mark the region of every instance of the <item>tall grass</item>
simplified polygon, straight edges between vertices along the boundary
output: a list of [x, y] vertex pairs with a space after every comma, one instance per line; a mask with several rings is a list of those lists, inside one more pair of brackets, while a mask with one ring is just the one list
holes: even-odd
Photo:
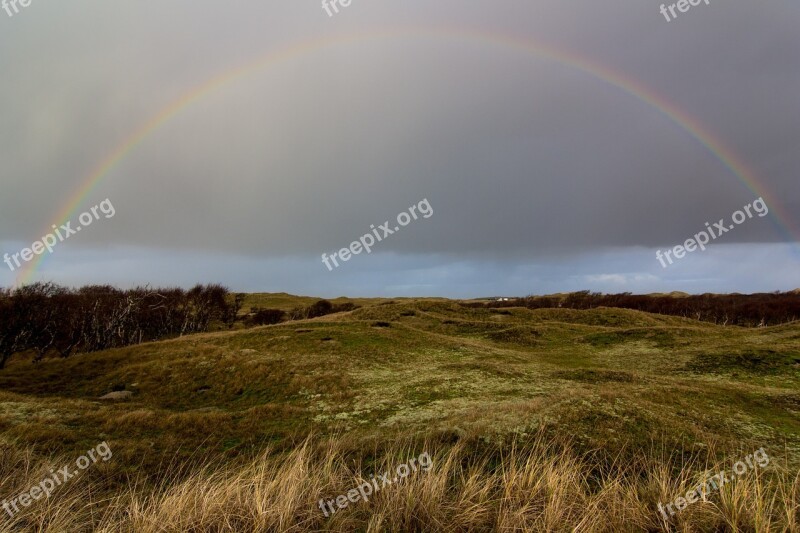
[[[59, 488], [47, 499], [41, 499], [12, 518], [4, 512], [0, 518], [0, 532], [34, 531], [63, 533], [84, 531], [153, 533], [158, 532], [345, 531], [572, 531], [587, 532], [614, 531], [800, 531], [800, 477], [784, 469], [779, 458], [773, 456], [767, 469], [755, 469], [665, 522], [655, 506], [687, 492], [705, 473], [730, 468], [731, 460], [709, 465], [693, 459], [687, 462], [642, 451], [626, 459], [605, 456], [601, 453], [577, 454], [568, 445], [551, 443], [542, 437], [523, 445], [479, 451], [462, 444], [447, 445], [400, 442], [376, 453], [353, 454], [334, 439], [316, 445], [309, 439], [289, 453], [267, 453], [243, 465], [217, 462], [169, 467], [156, 479], [111, 480], [104, 464]], [[412, 473], [402, 482], [385, 487], [371, 496], [326, 518], [318, 506], [319, 498], [333, 499], [369, 479], [370, 474], [388, 472], [426, 451], [434, 458], [431, 470]], [[31, 454], [10, 448], [0, 451], [0, 495], [8, 500], [39, 482], [52, 467], [69, 461], [36, 461]]]

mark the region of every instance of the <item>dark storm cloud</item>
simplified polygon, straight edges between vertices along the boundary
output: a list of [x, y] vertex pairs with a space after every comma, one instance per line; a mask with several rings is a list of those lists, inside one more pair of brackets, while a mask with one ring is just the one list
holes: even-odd
[[[676, 245], [756, 198], [709, 150], [654, 107], [600, 79], [559, 62], [485, 40], [457, 38], [447, 28], [536, 40], [625, 74], [682, 109], [753, 168], [761, 184], [796, 218], [800, 205], [796, 176], [800, 161], [794, 143], [800, 136], [800, 59], [796, 29], [800, 10], [786, 2], [710, 1], [666, 23], [656, 2], [435, 2], [359, 2], [329, 19], [317, 1], [283, 3], [179, 1], [158, 5], [81, 1], [59, 4], [36, 1], [13, 19], [0, 12], [0, 153], [4, 186], [0, 202], [0, 241], [31, 242], [54, 222], [53, 217], [99, 163], [144, 123], [209, 79], [294, 44], [327, 38], [329, 45], [279, 59], [213, 90], [166, 122], [116, 165], [80, 208], [111, 197], [118, 212], [112, 223], [100, 225], [69, 244], [76, 251], [92, 246], [135, 247], [168, 256], [176, 250], [243, 262], [292, 257], [316, 267], [319, 254], [336, 250], [425, 197], [436, 212], [431, 219], [410, 226], [379, 251], [416, 260], [438, 253], [439, 265], [476, 261], [464, 270], [497, 272], [524, 259], [570, 261], [576, 273], [592, 262], [585, 258], [612, 249], [644, 254], [650, 262], [656, 248]], [[779, 242], [785, 238], [770, 219], [756, 219], [726, 236], [726, 243]], [[586, 282], [618, 280], [616, 272], [596, 271]], [[405, 270], [397, 286], [420, 283]], [[663, 275], [649, 266], [636, 279]], [[383, 35], [338, 42], [336, 36]], [[386, 28], [417, 28], [392, 37]], [[436, 278], [443, 288], [453, 280]]]

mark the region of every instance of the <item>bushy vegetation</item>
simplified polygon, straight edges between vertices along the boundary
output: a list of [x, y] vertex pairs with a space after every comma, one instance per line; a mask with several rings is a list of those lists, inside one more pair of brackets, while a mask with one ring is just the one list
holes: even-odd
[[280, 323], [286, 320], [287, 314], [285, 311], [278, 309], [268, 309], [256, 307], [251, 309], [251, 314], [247, 317], [246, 322], [248, 325], [255, 326], [271, 325]]
[[357, 308], [355, 304], [348, 302], [340, 304], [333, 304], [332, 302], [322, 299], [309, 306], [294, 308], [289, 314], [292, 320], [297, 320], [315, 318], [335, 313], [351, 311]]
[[[88, 353], [191, 334], [210, 331], [213, 325], [230, 328], [238, 319], [246, 294], [231, 294], [227, 288], [217, 284], [198, 285], [190, 289], [141, 287], [123, 290], [108, 286], [89, 286], [73, 289], [50, 283], [38, 283], [13, 289], [0, 289], [0, 369], [4, 368], [10, 357], [16, 353], [31, 352], [36, 363], [50, 354], [65, 358], [75, 353]], [[356, 309], [356, 305], [350, 302], [337, 304], [321, 299], [308, 306], [297, 306], [289, 312], [278, 309], [255, 307], [242, 319], [245, 326], [275, 325], [288, 320], [308, 319]]]
[[235, 321], [244, 295], [231, 295], [228, 289], [219, 285], [198, 285], [187, 291], [179, 288], [154, 288], [144, 287], [122, 290], [109, 286], [89, 286], [78, 289], [71, 289], [50, 283], [39, 283], [14, 289], [0, 290], [0, 368], [4, 367], [10, 357], [15, 353], [33, 351], [35, 361], [39, 361], [52, 352], [66, 358], [73, 353], [98, 351], [194, 333], [208, 331], [210, 324], [215, 321], [229, 326]]
[[246, 325], [255, 326], [272, 325], [281, 323], [288, 320], [302, 320], [315, 318], [335, 313], [346, 312], [354, 310], [359, 307], [350, 302], [335, 304], [325, 299], [321, 299], [308, 306], [296, 306], [288, 312], [280, 309], [255, 307], [251, 308], [251, 312], [247, 317], [245, 321]]
[[800, 291], [784, 292], [745, 295], [741, 294], [670, 295], [634, 295], [630, 293], [610, 294], [593, 293], [588, 290], [565, 295], [549, 296], [532, 296], [501, 301], [479, 302], [469, 302], [462, 305], [474, 308], [494, 308], [525, 307], [529, 309], [559, 308], [584, 310], [604, 307], [621, 308], [660, 314], [677, 316], [724, 325], [735, 325], [749, 327], [761, 327], [788, 323], [800, 320]]

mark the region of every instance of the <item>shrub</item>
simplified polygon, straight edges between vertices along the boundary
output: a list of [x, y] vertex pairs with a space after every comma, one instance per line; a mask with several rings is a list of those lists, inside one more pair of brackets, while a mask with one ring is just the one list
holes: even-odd
[[322, 299], [318, 301], [309, 307], [307, 314], [308, 318], [313, 318], [323, 316], [329, 314], [333, 312], [333, 305], [330, 301]]
[[282, 322], [286, 319], [286, 312], [280, 309], [254, 308], [253, 311], [247, 320], [248, 325], [270, 325]]

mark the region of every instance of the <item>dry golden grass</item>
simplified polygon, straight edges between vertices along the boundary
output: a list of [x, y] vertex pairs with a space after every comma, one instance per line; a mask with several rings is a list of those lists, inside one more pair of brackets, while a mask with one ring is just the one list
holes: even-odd
[[[567, 445], [538, 437], [524, 444], [477, 453], [461, 443], [453, 445], [397, 443], [375, 455], [354, 454], [341, 448], [340, 440], [331, 439], [316, 445], [309, 439], [287, 454], [277, 455], [266, 452], [256, 460], [237, 467], [222, 463], [165, 468], [159, 480], [130, 480], [125, 490], [110, 492], [99, 462], [77, 478], [12, 518], [4, 515], [0, 531], [75, 532], [81, 531], [154, 533], [159, 532], [343, 531], [587, 531], [800, 531], [800, 476], [788, 474], [779, 457], [772, 457], [768, 468], [751, 471], [678, 514], [671, 524], [664, 523], [655, 504], [671, 500], [695, 485], [705, 472], [730, 468], [731, 460], [710, 466], [693, 460], [679, 467], [677, 458], [655, 459], [658, 453], [641, 453], [626, 462], [597, 453], [578, 455]], [[360, 501], [326, 518], [317, 505], [320, 498], [331, 499], [352, 489], [375, 473], [394, 472], [397, 466], [427, 451], [433, 458], [431, 470], [411, 473], [405, 481], [382, 488], [366, 502]], [[3, 451], [0, 483], [4, 494], [17, 493], [39, 483], [53, 466], [68, 464], [69, 459], [35, 464], [30, 455], [9, 448]]]

